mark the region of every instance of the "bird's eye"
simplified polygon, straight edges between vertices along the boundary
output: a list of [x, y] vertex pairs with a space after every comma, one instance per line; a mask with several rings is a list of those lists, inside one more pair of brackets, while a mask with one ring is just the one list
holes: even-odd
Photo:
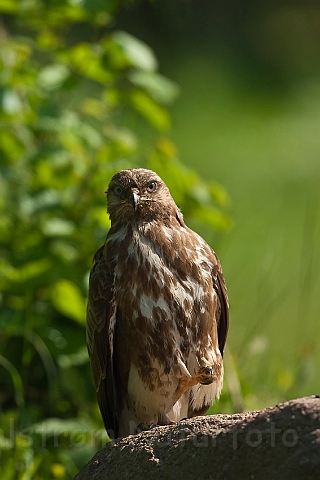
[[155, 182], [151, 182], [148, 186], [147, 190], [150, 192], [156, 191], [155, 190], [157, 186], [157, 183]]
[[117, 195], [121, 195], [123, 190], [120, 186], [116, 186], [114, 190]]

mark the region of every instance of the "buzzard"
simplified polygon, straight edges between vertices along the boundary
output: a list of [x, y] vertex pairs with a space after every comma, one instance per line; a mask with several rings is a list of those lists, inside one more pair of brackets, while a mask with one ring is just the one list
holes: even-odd
[[228, 329], [228, 300], [225, 282], [219, 261], [215, 253], [199, 235], [187, 227], [166, 185], [157, 174], [149, 170], [139, 168], [119, 171], [111, 180], [107, 192], [107, 202], [111, 225], [105, 244], [96, 252], [90, 276], [87, 316], [87, 344], [99, 405], [106, 429], [111, 438], [132, 434], [156, 424], [163, 425], [178, 421], [183, 418], [204, 414], [216, 397], [220, 395], [223, 378], [223, 364], [222, 357]]

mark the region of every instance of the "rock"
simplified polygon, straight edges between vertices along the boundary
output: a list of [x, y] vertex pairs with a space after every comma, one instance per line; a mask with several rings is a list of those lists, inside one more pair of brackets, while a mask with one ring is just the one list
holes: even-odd
[[76, 476], [74, 480], [104, 480], [108, 479], [125, 480], [159, 479], [168, 480], [190, 479], [213, 480], [231, 479], [242, 480], [320, 480], [320, 395], [289, 401], [263, 410], [231, 415], [220, 415], [205, 416], [184, 420], [175, 426], [156, 427], [149, 431], [119, 439], [106, 444]]

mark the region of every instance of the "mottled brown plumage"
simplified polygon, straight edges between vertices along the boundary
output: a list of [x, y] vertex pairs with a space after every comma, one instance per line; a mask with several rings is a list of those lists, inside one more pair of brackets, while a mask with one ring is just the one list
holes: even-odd
[[96, 252], [90, 278], [87, 318], [87, 344], [100, 408], [107, 431], [112, 438], [135, 433], [139, 424], [143, 428], [151, 424], [165, 424], [187, 417], [203, 414], [221, 391], [223, 376], [222, 356], [228, 329], [228, 301], [226, 288], [219, 260], [214, 252], [201, 237], [187, 227], [165, 183], [153, 171], [142, 169], [133, 169], [120, 171], [112, 178], [107, 193], [108, 212], [111, 220], [111, 227], [104, 246]]

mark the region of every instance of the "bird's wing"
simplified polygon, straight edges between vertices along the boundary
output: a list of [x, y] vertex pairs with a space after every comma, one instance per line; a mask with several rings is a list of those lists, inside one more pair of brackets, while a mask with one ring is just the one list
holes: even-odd
[[[227, 290], [220, 263], [214, 252], [212, 251], [214, 255], [213, 267], [212, 271], [213, 287], [217, 295], [218, 299], [216, 315], [216, 323], [219, 349], [222, 356], [226, 340], [229, 323], [229, 307]], [[193, 417], [199, 415], [204, 415], [212, 403], [217, 394], [215, 384], [211, 384], [209, 385], [197, 385], [191, 388], [189, 394], [188, 417]]]
[[103, 246], [96, 253], [94, 257], [94, 263], [90, 275], [87, 314], [87, 344], [99, 405], [106, 429], [111, 437], [117, 437], [118, 424], [116, 406], [116, 395], [113, 364], [113, 350], [116, 319], [117, 311], [113, 295], [113, 275], [109, 270], [104, 258], [103, 251]]
[[[225, 282], [220, 263], [215, 253], [212, 251], [213, 255], [212, 262], [212, 272], [213, 288], [216, 293], [218, 298], [216, 316], [216, 322], [214, 322], [214, 328], [217, 328], [217, 332], [214, 333], [214, 337], [218, 336], [218, 343], [220, 352], [222, 356], [226, 340], [229, 323], [229, 308], [227, 291]], [[205, 414], [217, 395], [215, 383], [208, 385], [197, 385], [191, 388], [189, 394], [188, 417], [192, 417]]]
[[216, 317], [218, 334], [218, 339], [219, 349], [222, 356], [223, 356], [224, 347], [226, 342], [229, 324], [229, 304], [227, 290], [226, 285], [222, 271], [221, 266], [218, 260], [216, 272], [213, 276], [214, 288], [218, 296], [218, 309]]

